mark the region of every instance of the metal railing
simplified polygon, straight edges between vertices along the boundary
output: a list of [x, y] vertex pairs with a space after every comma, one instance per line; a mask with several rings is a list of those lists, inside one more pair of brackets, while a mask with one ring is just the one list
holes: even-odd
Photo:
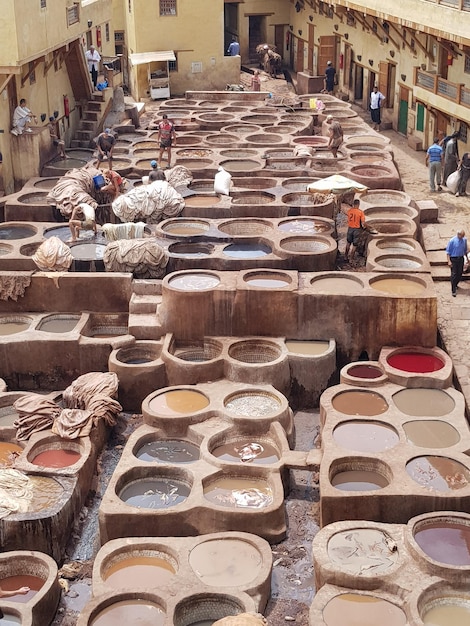
[[447, 99], [453, 102], [470, 108], [470, 89], [465, 88], [462, 83], [454, 83], [441, 77], [436, 74], [425, 71], [418, 67], [415, 67], [414, 85]]

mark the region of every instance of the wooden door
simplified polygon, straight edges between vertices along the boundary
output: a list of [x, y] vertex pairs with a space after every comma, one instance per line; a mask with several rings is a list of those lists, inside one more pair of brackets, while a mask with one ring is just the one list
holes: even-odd
[[390, 105], [388, 98], [389, 98], [389, 62], [379, 62], [379, 67], [378, 88], [381, 93], [385, 96], [385, 101], [382, 106], [389, 107]]
[[304, 68], [304, 45], [305, 43], [303, 39], [298, 38], [297, 41], [297, 48], [295, 66], [294, 70], [297, 72], [302, 72]]
[[448, 50], [443, 47], [439, 45], [439, 63], [438, 72], [441, 77], [447, 80], [448, 76]]
[[327, 62], [330, 61], [337, 70], [337, 60], [338, 38], [335, 34], [330, 36], [320, 36], [317, 73], [320, 76], [325, 74], [325, 70], [327, 66]]
[[284, 44], [285, 39], [284, 32], [284, 25], [275, 25], [275, 36], [274, 43], [277, 49], [277, 51], [284, 59], [284, 51], [285, 53]]
[[343, 77], [344, 86], [350, 89], [352, 81], [352, 50], [351, 45], [347, 44], [345, 46], [344, 58]]
[[314, 72], [314, 68], [313, 64], [314, 60], [314, 24], [309, 24], [308, 36], [308, 40], [307, 47], [308, 45], [307, 56], [307, 69], [312, 76]]

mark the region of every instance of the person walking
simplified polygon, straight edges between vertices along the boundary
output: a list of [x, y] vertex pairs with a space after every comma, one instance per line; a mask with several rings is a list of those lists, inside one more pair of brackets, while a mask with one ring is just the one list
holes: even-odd
[[459, 171], [460, 175], [456, 194], [456, 197], [462, 196], [466, 196], [467, 183], [470, 177], [470, 153], [466, 151], [463, 155], [459, 165]]
[[94, 89], [96, 89], [98, 74], [99, 64], [101, 60], [101, 57], [99, 53], [92, 44], [89, 49], [86, 51], [85, 55], [90, 73]]
[[171, 149], [172, 145], [176, 145], [176, 136], [173, 123], [169, 120], [167, 114], [163, 114], [162, 121], [158, 125], [158, 130], [157, 141], [159, 142], [160, 148], [158, 160], [158, 165], [161, 167], [162, 160], [164, 151], [167, 150], [167, 169], [171, 168]]
[[354, 199], [353, 206], [346, 211], [348, 223], [348, 227], [346, 240], [345, 257], [352, 264], [354, 261], [355, 252], [358, 245], [364, 229], [366, 220], [365, 215], [361, 208], [359, 199]]
[[457, 287], [462, 277], [465, 259], [468, 253], [467, 239], [466, 239], [464, 230], [460, 229], [454, 237], [449, 240], [446, 249], [447, 260], [448, 264], [451, 269], [451, 284], [452, 296], [456, 298]]
[[240, 45], [237, 40], [235, 36], [233, 36], [230, 44], [227, 50], [227, 53], [231, 56], [236, 56], [240, 55]]
[[430, 191], [435, 193], [437, 183], [437, 191], [442, 191], [441, 183], [442, 179], [442, 165], [444, 152], [442, 147], [439, 144], [438, 137], [434, 137], [433, 143], [427, 150], [425, 163], [429, 168], [429, 173]]
[[459, 132], [457, 131], [452, 134], [444, 149], [444, 164], [443, 183], [446, 184], [447, 179], [451, 174], [457, 170], [459, 163], [458, 140]]
[[328, 128], [329, 136], [329, 141], [327, 146], [331, 151], [334, 157], [337, 158], [337, 153], [339, 148], [343, 142], [343, 130], [340, 123], [337, 121], [332, 121], [329, 125], [329, 130]]
[[385, 96], [379, 91], [377, 85], [375, 85], [370, 95], [370, 107], [371, 119], [373, 123], [373, 129], [379, 131], [380, 131], [381, 117], [381, 109], [385, 100]]
[[328, 61], [325, 71], [324, 87], [326, 92], [332, 94], [334, 90], [335, 81], [336, 77], [336, 70], [333, 65], [331, 61]]

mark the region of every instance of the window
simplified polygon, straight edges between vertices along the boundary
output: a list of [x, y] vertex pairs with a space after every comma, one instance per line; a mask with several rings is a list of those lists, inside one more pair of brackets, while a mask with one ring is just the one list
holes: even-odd
[[128, 12], [131, 13], [132, 11], [132, 0], [128, 0]]
[[464, 68], [464, 72], [466, 73], [470, 73], [470, 55], [465, 54]]
[[109, 23], [106, 23], [105, 28], [105, 36], [106, 42], [109, 42], [110, 40], [110, 32]]
[[46, 8], [46, 0], [40, 0], [40, 7], [41, 9]]
[[460, 123], [459, 132], [459, 136], [460, 140], [464, 143], [467, 143], [468, 137], [468, 127], [466, 123], [462, 122]]
[[69, 26], [79, 22], [80, 21], [79, 16], [79, 6], [78, 4], [74, 4], [71, 6], [66, 8], [67, 16], [67, 25]]
[[174, 72], [178, 71], [178, 67], [177, 65], [178, 63], [177, 56], [175, 53], [176, 59], [175, 61], [169, 61], [168, 63], [168, 67], [170, 72]]
[[176, 15], [176, 0], [160, 0], [160, 16], [171, 15]]

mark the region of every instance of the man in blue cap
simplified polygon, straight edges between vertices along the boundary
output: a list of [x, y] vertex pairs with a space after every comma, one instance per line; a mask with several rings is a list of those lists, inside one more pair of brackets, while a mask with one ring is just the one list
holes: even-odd
[[150, 163], [151, 168], [154, 170], [158, 169], [158, 164], [156, 160], [152, 160]]

